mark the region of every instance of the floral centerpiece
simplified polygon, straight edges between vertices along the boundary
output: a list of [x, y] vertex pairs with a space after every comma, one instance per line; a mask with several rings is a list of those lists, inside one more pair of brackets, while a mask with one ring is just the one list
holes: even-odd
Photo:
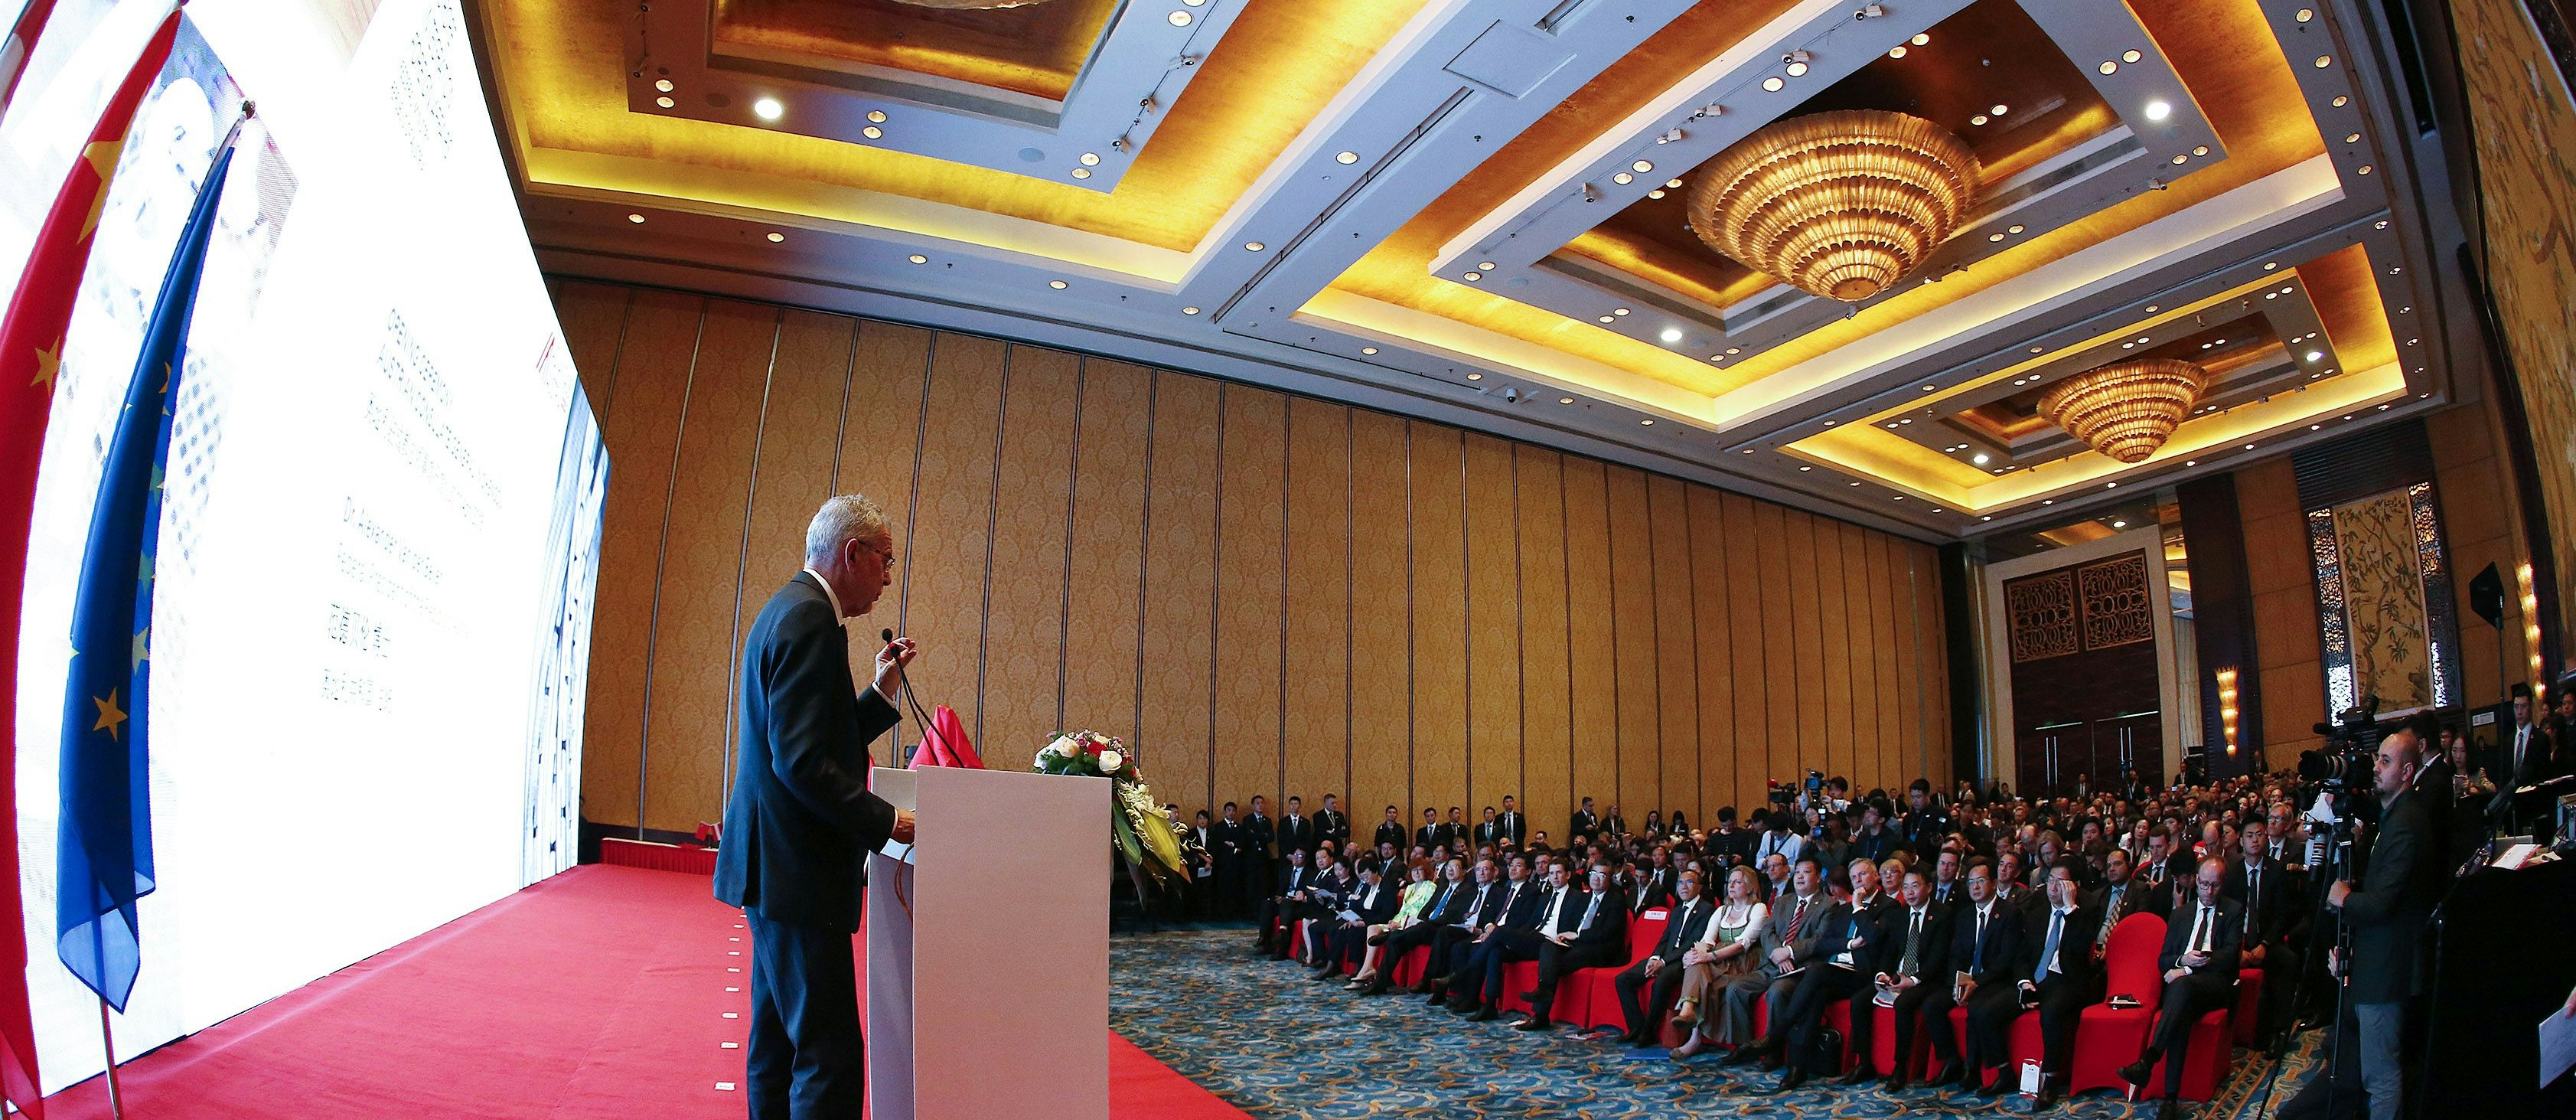
[[1147, 787], [1139, 764], [1120, 739], [1086, 730], [1060, 734], [1035, 755], [1034, 773], [1108, 777], [1112, 782], [1112, 831], [1115, 850], [1133, 867], [1140, 868], [1157, 879], [1186, 877], [1178, 838]]

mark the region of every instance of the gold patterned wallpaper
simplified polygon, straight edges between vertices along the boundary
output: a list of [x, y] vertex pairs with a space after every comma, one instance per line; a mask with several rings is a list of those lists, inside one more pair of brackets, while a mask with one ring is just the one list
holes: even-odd
[[[2474, 128], [2487, 240], [2489, 278], [2540, 465], [2541, 489], [2551, 527], [2560, 535], [2576, 527], [2576, 340], [2570, 340], [2568, 309], [2576, 306], [2576, 177], [2570, 177], [2562, 154], [2576, 150], [2576, 105], [2564, 76], [2544, 45], [2522, 0], [2453, 0], [2451, 7]], [[2576, 604], [2576, 558], [2561, 556], [2557, 567], [2562, 628]]]

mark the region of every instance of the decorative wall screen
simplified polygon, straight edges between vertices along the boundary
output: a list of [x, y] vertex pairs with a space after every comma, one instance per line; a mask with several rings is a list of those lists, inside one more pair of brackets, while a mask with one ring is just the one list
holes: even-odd
[[2008, 581], [2004, 585], [2013, 662], [2018, 663], [2152, 640], [2154, 598], [2150, 595], [2146, 555], [2139, 552]]
[[2336, 713], [2349, 709], [2364, 695], [2378, 695], [2383, 714], [2459, 703], [2458, 635], [2449, 567], [2442, 544], [2432, 482], [2424, 482], [2306, 514], [2316, 580], [2328, 701]]

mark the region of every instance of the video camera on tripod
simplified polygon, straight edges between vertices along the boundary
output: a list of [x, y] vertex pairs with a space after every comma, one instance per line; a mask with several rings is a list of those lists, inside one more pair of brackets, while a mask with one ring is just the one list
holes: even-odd
[[2353, 706], [2338, 714], [2336, 723], [2316, 723], [2312, 731], [2327, 738], [2324, 749], [2301, 752], [2297, 761], [2297, 772], [2301, 779], [2335, 790], [2372, 786], [2375, 749], [2381, 737], [2375, 721], [2381, 698], [2369, 693]]

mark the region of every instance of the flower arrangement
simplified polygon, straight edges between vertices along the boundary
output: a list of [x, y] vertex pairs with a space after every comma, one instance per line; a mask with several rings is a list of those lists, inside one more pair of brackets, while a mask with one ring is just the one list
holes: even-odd
[[1037, 773], [1105, 777], [1112, 781], [1112, 831], [1115, 850], [1131, 865], [1159, 878], [1182, 879], [1186, 876], [1178, 838], [1154, 800], [1135, 757], [1118, 738], [1086, 730], [1060, 734], [1037, 753], [1032, 770]]

